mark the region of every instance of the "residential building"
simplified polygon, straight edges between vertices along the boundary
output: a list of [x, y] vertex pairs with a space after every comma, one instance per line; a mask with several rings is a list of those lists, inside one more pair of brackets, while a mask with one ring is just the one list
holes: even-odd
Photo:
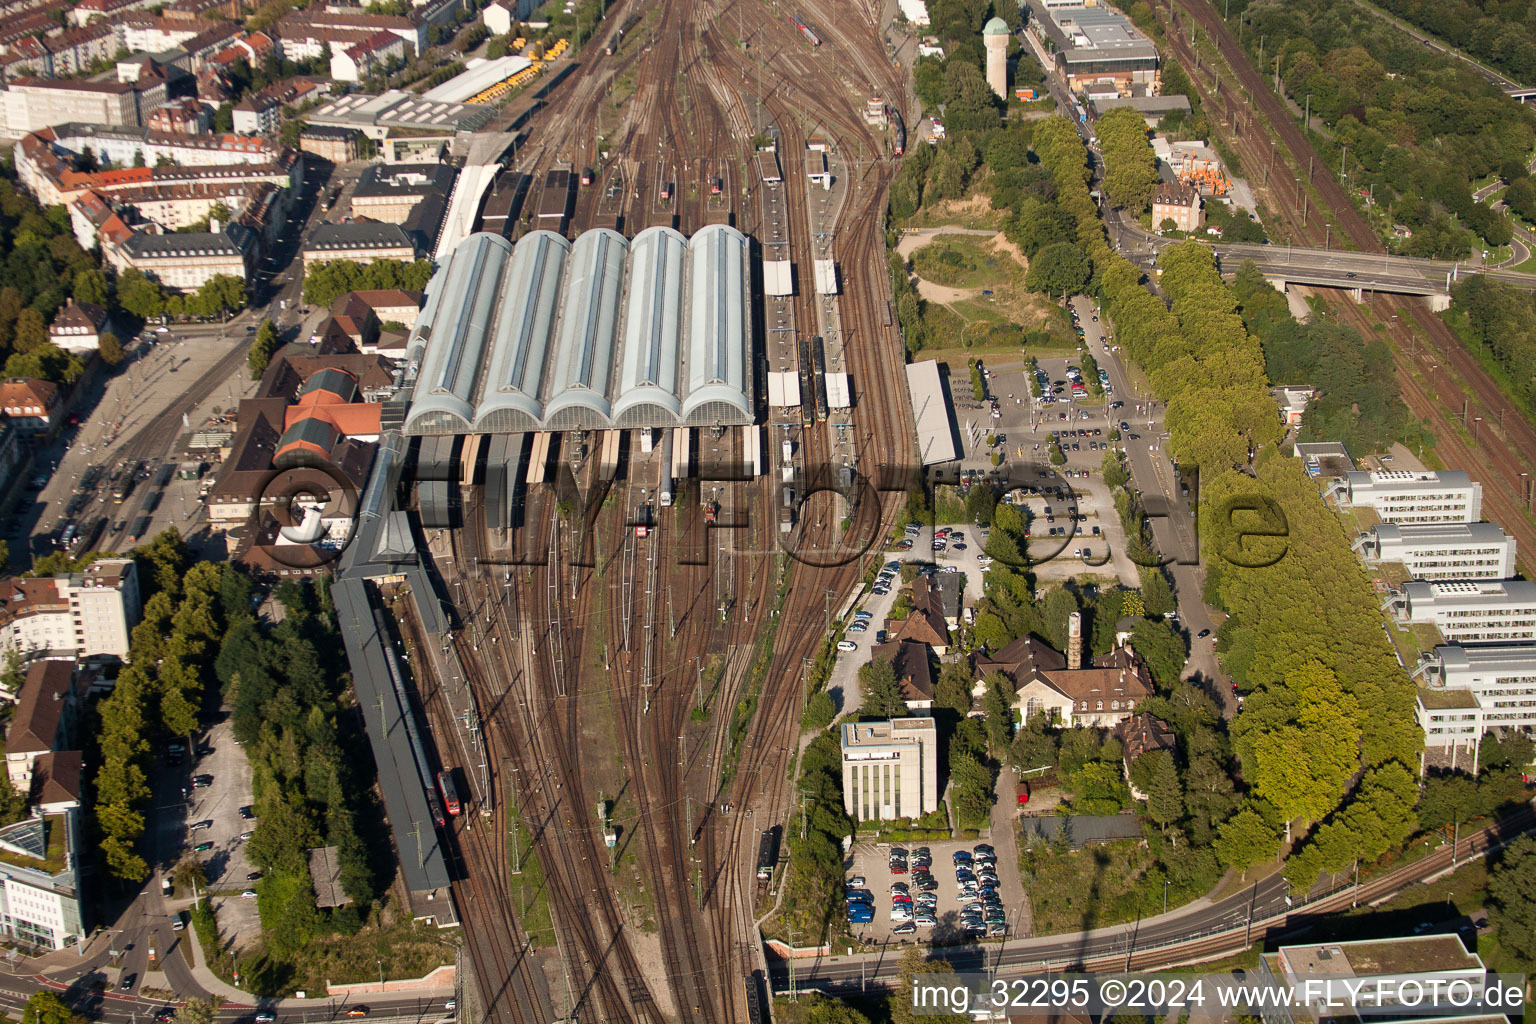
[[105, 309], [92, 303], [75, 301], [71, 298], [57, 313], [50, 327], [50, 340], [62, 350], [75, 352], [87, 356], [97, 351], [101, 334], [107, 329], [108, 315]]
[[350, 199], [352, 215], [384, 223], [404, 224], [417, 206], [429, 197], [439, 196], [445, 199], [451, 192], [456, 175], [452, 167], [441, 163], [419, 164], [371, 165], [362, 171]]
[[60, 950], [83, 943], [85, 936], [80, 892], [78, 812], [39, 813], [35, 809], [33, 817], [0, 829], [0, 928], [12, 941], [29, 948]]
[[303, 151], [334, 163], [344, 163], [359, 159], [361, 132], [354, 129], [329, 126], [307, 125], [300, 133], [300, 146]]
[[1399, 624], [1433, 624], [1447, 644], [1536, 642], [1536, 583], [1521, 579], [1499, 580], [1408, 582], [1386, 599], [1382, 610], [1392, 613]]
[[1308, 475], [1314, 478], [1331, 481], [1342, 480], [1347, 473], [1354, 471], [1354, 463], [1344, 445], [1338, 442], [1296, 442], [1293, 447], [1293, 455], [1301, 460]]
[[1172, 220], [1174, 230], [1186, 233], [1198, 232], [1202, 223], [1202, 201], [1198, 191], [1187, 185], [1176, 183], [1162, 182], [1154, 193], [1152, 200], [1152, 227], [1159, 232], [1166, 230], [1165, 224]]
[[14, 650], [26, 657], [47, 654], [83, 659], [128, 661], [131, 628], [140, 620], [141, 599], [134, 561], [124, 558], [102, 558], [92, 563], [80, 572], [48, 578], [29, 578], [0, 581], [0, 650]]
[[992, 656], [980, 655], [975, 659], [973, 696], [979, 698], [985, 693], [988, 676], [1000, 672], [1015, 687], [1014, 708], [1022, 722], [1040, 714], [1065, 726], [1117, 727], [1135, 714], [1139, 705], [1154, 693], [1149, 671], [1130, 645], [1129, 627], [1118, 631], [1115, 649], [1091, 661], [1085, 658], [1081, 616], [1074, 612], [1069, 621], [1068, 651], [1064, 655], [1028, 635], [1014, 641]]
[[413, 328], [424, 300], [423, 293], [395, 289], [360, 290], [343, 294], [333, 303], [332, 314], [339, 317], [343, 315], [359, 315], [365, 309], [371, 312], [381, 324], [397, 323], [407, 329]]
[[930, 650], [927, 645], [909, 640], [878, 644], [871, 649], [872, 660], [891, 661], [897, 681], [900, 686], [908, 710], [912, 712], [930, 711], [933, 707], [934, 681], [930, 659]]
[[1325, 492], [1325, 496], [1336, 497], [1341, 507], [1364, 507], [1372, 509], [1379, 520], [1386, 523], [1481, 522], [1481, 483], [1472, 480], [1466, 472], [1457, 470], [1419, 471], [1376, 470], [1367, 472], [1351, 472]]
[[62, 79], [20, 78], [9, 82], [4, 94], [6, 128], [11, 137], [19, 138], [24, 134], [67, 122], [89, 122], [111, 125], [144, 126], [151, 112], [166, 101], [166, 86], [163, 76], [147, 82], [110, 82]]
[[151, 130], [180, 135], [202, 135], [209, 131], [211, 119], [208, 109], [196, 99], [185, 98], [169, 102], [151, 113], [146, 126]]
[[1176, 753], [1178, 739], [1168, 724], [1148, 713], [1139, 713], [1123, 721], [1115, 730], [1115, 734], [1122, 744], [1122, 765], [1131, 794], [1135, 800], [1148, 800], [1148, 794], [1140, 792], [1132, 779], [1132, 766], [1145, 754], [1160, 750]]
[[1073, 93], [1083, 93], [1095, 86], [1112, 86], [1120, 96], [1155, 96], [1159, 91], [1159, 59], [1155, 45], [1133, 26], [1128, 16], [1108, 4], [1060, 4], [1045, 0], [1029, 0], [1026, 8], [1027, 30], [1033, 35], [1038, 46], [1054, 57], [1054, 67]]
[[61, 395], [56, 384], [34, 378], [7, 378], [0, 386], [0, 409], [20, 433], [38, 434], [51, 432], [57, 425], [61, 410]]
[[119, 271], [134, 267], [153, 277], [166, 287], [193, 292], [216, 275], [229, 275], [248, 281], [258, 256], [257, 235], [242, 224], [233, 222], [219, 231], [167, 234], [135, 234], [120, 246], [104, 249], [104, 254]]
[[1489, 729], [1512, 729], [1530, 734], [1536, 733], [1536, 644], [1506, 644], [1469, 647], [1453, 644], [1440, 646], [1422, 655], [1413, 675], [1420, 684], [1418, 714], [1429, 747], [1446, 746], [1461, 742], [1472, 743]]
[[536, 7], [532, 0], [494, 0], [483, 9], [481, 14], [484, 24], [495, 35], [505, 35], [511, 32], [514, 24], [527, 21]]
[[329, 83], [321, 79], [293, 77], [249, 93], [233, 107], [233, 122], [235, 132], [252, 135], [267, 135], [277, 132], [283, 122], [285, 108], [312, 101], [329, 94]]
[[92, 22], [120, 13], [153, 6], [152, 0], [77, 0], [69, 6], [68, 20], [75, 25], [84, 26]]
[[30, 790], [35, 762], [40, 756], [71, 747], [79, 704], [84, 696], [83, 689], [77, 685], [74, 662], [67, 660], [44, 659], [31, 662], [18, 695], [15, 711], [5, 735], [5, 753], [8, 779], [24, 795]]
[[843, 724], [841, 748], [845, 810], [856, 821], [914, 818], [935, 811], [939, 800], [938, 765], [939, 749], [935, 719], [926, 717]]
[[80, 750], [60, 750], [39, 755], [33, 765], [30, 797], [33, 804], [43, 815], [57, 814], [81, 807], [81, 780], [83, 769], [83, 756]]
[[23, 445], [23, 433], [5, 417], [0, 417], [0, 493], [6, 493], [15, 477], [20, 466], [27, 460], [30, 450], [30, 445]]
[[1287, 988], [1298, 996], [1292, 1006], [1282, 999], [1272, 1001], [1276, 1008], [1263, 1011], [1264, 1024], [1300, 1024], [1339, 1016], [1339, 1007], [1358, 1005], [1358, 993], [1379, 977], [1413, 978], [1423, 984], [1413, 986], [1425, 1000], [1404, 1007], [1402, 1014], [1394, 1014], [1387, 1002], [1362, 1015], [1384, 1020], [1427, 1019], [1444, 1020], [1477, 1015], [1482, 1022], [1490, 1019], [1482, 1008], [1425, 1013], [1436, 1001], [1438, 987], [1460, 983], [1474, 1004], [1483, 991], [1487, 969], [1477, 954], [1469, 953], [1458, 934], [1444, 934], [1381, 939], [1287, 945], [1261, 956], [1257, 974], [1258, 984], [1276, 989]]
[[[1275, 399], [1278, 405], [1282, 421], [1288, 428], [1300, 426], [1306, 409], [1316, 390], [1305, 386], [1281, 386], [1271, 388], [1270, 393]], [[1162, 223], [1154, 217], [1154, 227]]]
[[948, 651], [950, 643], [949, 629], [940, 609], [935, 602], [926, 600], [918, 605], [918, 591], [914, 586], [912, 611], [904, 618], [899, 620], [888, 618], [885, 623], [886, 637], [891, 642], [913, 641], [931, 648], [941, 657]]
[[340, 260], [367, 263], [377, 259], [411, 261], [417, 257], [417, 249], [411, 238], [401, 226], [394, 224], [366, 223], [350, 223], [346, 224], [322, 223], [315, 228], [303, 246], [303, 256], [306, 269], [314, 263]]
[[1429, 523], [1409, 524], [1381, 523], [1360, 534], [1353, 543], [1353, 549], [1368, 563], [1401, 563], [1411, 579], [1435, 581], [1440, 580], [1505, 579], [1516, 574], [1516, 541], [1495, 523]]
[[402, 65], [407, 58], [408, 49], [405, 41], [399, 36], [387, 31], [380, 31], [369, 34], [366, 38], [334, 51], [330, 61], [330, 70], [333, 81], [357, 82], [378, 70], [383, 70]]

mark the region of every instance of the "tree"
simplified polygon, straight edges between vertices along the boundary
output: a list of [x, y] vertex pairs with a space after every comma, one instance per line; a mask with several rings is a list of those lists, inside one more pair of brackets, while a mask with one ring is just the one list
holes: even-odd
[[891, 661], [885, 658], [876, 658], [860, 668], [858, 673], [861, 696], [860, 715], [865, 718], [882, 719], [906, 716], [908, 710]]
[[117, 286], [118, 300], [123, 309], [134, 316], [146, 319], [161, 316], [164, 311], [165, 295], [158, 283], [146, 276], [136, 268], [129, 268], [119, 276]]
[[1064, 297], [1082, 291], [1092, 275], [1092, 264], [1087, 254], [1074, 243], [1061, 242], [1043, 247], [1031, 261], [1026, 277], [1026, 286], [1031, 290]]
[[1154, 750], [1144, 754], [1132, 763], [1130, 774], [1133, 785], [1144, 795], [1148, 817], [1166, 832], [1168, 826], [1184, 816], [1184, 798], [1176, 764], [1171, 753], [1166, 750]]
[[950, 767], [951, 777], [951, 792], [958, 820], [963, 823], [971, 823], [971, 827], [986, 820], [989, 815], [993, 796], [993, 781], [991, 772], [981, 760], [969, 752], [962, 752], [951, 757]]
[[174, 1024], [213, 1024], [220, 1003], [196, 997], [190, 997], [175, 1011]]
[[279, 332], [274, 322], [269, 318], [263, 320], [259, 326], [248, 354], [248, 366], [253, 380], [259, 380], [264, 373], [272, 357], [281, 344]]
[[1000, 757], [1008, 750], [1012, 740], [1012, 732], [1015, 716], [1013, 705], [1014, 690], [1010, 680], [1000, 673], [992, 673], [985, 680], [986, 688], [982, 700], [989, 751], [993, 756]]
[[21, 311], [15, 322], [13, 329], [11, 347], [15, 353], [29, 353], [49, 344], [49, 334], [47, 325], [42, 316], [37, 310], [29, 308]]
[[970, 711], [973, 701], [971, 672], [965, 659], [944, 664], [941, 668], [935, 687], [934, 703], [936, 707], [951, 710], [962, 717]]
[[113, 332], [103, 332], [99, 339], [98, 346], [98, 351], [103, 362], [110, 366], [115, 366], [121, 363], [125, 356], [121, 342]]
[[[943, 959], [927, 959], [922, 949], [914, 946], [903, 951], [898, 967], [898, 983], [890, 995], [888, 1004], [890, 1024], [930, 1024], [934, 1022], [960, 1024], [967, 1019], [958, 1015], [918, 1015], [917, 1010], [917, 1001], [914, 997], [914, 988], [921, 976], [953, 973], [953, 967]], [[24, 1020], [23, 1024], [32, 1024]]]
[[1214, 848], [1218, 858], [1226, 868], [1238, 870], [1244, 879], [1246, 870], [1263, 861], [1271, 859], [1279, 852], [1279, 837], [1259, 813], [1250, 806], [1245, 806], [1228, 821], [1219, 826]]
[[108, 285], [105, 277], [99, 269], [84, 269], [74, 275], [72, 294], [76, 301], [94, 304], [106, 308], [110, 300]]
[[1028, 720], [1018, 732], [1009, 750], [1008, 763], [1022, 775], [1055, 766], [1058, 760], [1058, 749], [1057, 738], [1047, 727], [1045, 716], [1037, 714]]
[[1167, 577], [1161, 569], [1153, 567], [1141, 567], [1140, 574], [1142, 581], [1142, 599], [1147, 614], [1153, 616], [1162, 616], [1174, 611], [1176, 607], [1176, 600]]
[[1536, 838], [1522, 836], [1503, 849], [1489, 872], [1487, 891], [1499, 935], [1500, 945], [1527, 964], [1536, 963], [1536, 889], [1530, 882], [1536, 875]]
[[74, 1013], [55, 992], [44, 989], [32, 993], [22, 1012], [22, 1024], [84, 1024], [85, 1018]]
[[229, 313], [242, 309], [247, 303], [246, 281], [233, 275], [217, 274], [209, 278], [188, 301], [188, 312], [196, 315], [211, 316]]
[[1183, 636], [1166, 622], [1141, 619], [1133, 627], [1130, 643], [1133, 649], [1146, 663], [1159, 690], [1166, 693], [1179, 681], [1186, 658], [1186, 650]]
[[836, 705], [830, 694], [823, 690], [813, 695], [808, 701], [802, 716], [802, 728], [809, 730], [823, 730], [836, 718]]

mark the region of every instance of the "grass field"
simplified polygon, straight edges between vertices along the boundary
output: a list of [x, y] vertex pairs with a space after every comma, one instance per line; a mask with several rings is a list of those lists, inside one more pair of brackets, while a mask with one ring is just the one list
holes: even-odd
[[947, 287], [993, 289], [1009, 284], [1012, 259], [1001, 258], [981, 235], [946, 235], [916, 251], [911, 258], [915, 273], [921, 278]]

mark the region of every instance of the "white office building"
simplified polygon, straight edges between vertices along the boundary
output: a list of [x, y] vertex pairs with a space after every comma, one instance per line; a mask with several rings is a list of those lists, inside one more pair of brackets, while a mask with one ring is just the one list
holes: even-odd
[[15, 579], [0, 582], [0, 650], [14, 650], [25, 658], [46, 653], [84, 658], [105, 658], [128, 661], [130, 632], [140, 619], [141, 600], [135, 565], [131, 559], [110, 558], [95, 561], [80, 572], [48, 578]]
[[1448, 522], [1473, 523], [1481, 521], [1481, 485], [1463, 471], [1391, 471], [1349, 472], [1326, 493], [1338, 498], [1341, 507], [1371, 507], [1381, 522], [1399, 524]]
[[1415, 581], [1407, 583], [1384, 602], [1383, 611], [1391, 612], [1399, 624], [1434, 624], [1447, 644], [1536, 643], [1536, 583], [1521, 579], [1502, 580], [1448, 581]]
[[1442, 746], [1475, 738], [1490, 729], [1509, 728], [1529, 733], [1536, 732], [1536, 645], [1515, 644], [1478, 647], [1443, 645], [1422, 656], [1414, 673], [1420, 685], [1419, 716], [1429, 746]]
[[78, 844], [76, 811], [35, 816], [0, 829], [0, 934], [24, 946], [56, 951], [78, 943], [84, 932], [79, 891], [77, 851]]
[[937, 809], [939, 795], [937, 762], [939, 754], [935, 719], [928, 717], [843, 724], [842, 760], [845, 809], [852, 818], [860, 821], [918, 817]]
[[1493, 522], [1461, 523], [1379, 524], [1355, 538], [1353, 548], [1368, 563], [1401, 563], [1412, 579], [1429, 581], [1446, 580], [1503, 579], [1516, 575], [1516, 541]]

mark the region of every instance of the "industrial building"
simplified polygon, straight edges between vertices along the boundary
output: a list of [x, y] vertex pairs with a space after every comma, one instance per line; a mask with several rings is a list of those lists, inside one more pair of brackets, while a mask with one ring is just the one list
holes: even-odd
[[1124, 97], [1150, 97], [1159, 93], [1159, 58], [1155, 45], [1135, 28], [1126, 14], [1106, 4], [1068, 5], [1042, 0], [1030, 0], [1027, 6], [1028, 29], [1040, 46], [1054, 55], [1055, 67], [1073, 93], [1094, 92], [1097, 99], [1114, 93]]
[[1402, 524], [1447, 522], [1472, 523], [1481, 521], [1481, 486], [1463, 470], [1436, 471], [1387, 471], [1351, 472], [1325, 492], [1325, 497], [1336, 497], [1341, 507], [1364, 507], [1372, 509], [1381, 522]]
[[1391, 612], [1400, 624], [1428, 624], [1436, 626], [1446, 644], [1536, 642], [1536, 583], [1521, 579], [1496, 581], [1408, 582], [1384, 602], [1383, 611]]
[[1472, 523], [1378, 524], [1356, 538], [1352, 547], [1368, 563], [1401, 563], [1411, 578], [1419, 580], [1504, 579], [1516, 574], [1516, 541], [1494, 523]]
[[572, 242], [550, 231], [532, 231], [516, 244], [484, 231], [468, 237], [434, 277], [407, 347], [411, 396], [403, 431], [408, 435], [497, 434], [570, 430], [750, 425], [755, 417], [750, 332], [752, 302], [748, 239], [730, 226], [705, 226], [690, 239], [669, 228], [648, 228], [631, 241], [607, 228], [586, 232]]
[[1428, 746], [1447, 746], [1460, 742], [1473, 742], [1489, 729], [1510, 728], [1529, 733], [1536, 732], [1536, 644], [1516, 644], [1469, 647], [1442, 644], [1423, 656], [1413, 671], [1419, 686], [1418, 715]]

